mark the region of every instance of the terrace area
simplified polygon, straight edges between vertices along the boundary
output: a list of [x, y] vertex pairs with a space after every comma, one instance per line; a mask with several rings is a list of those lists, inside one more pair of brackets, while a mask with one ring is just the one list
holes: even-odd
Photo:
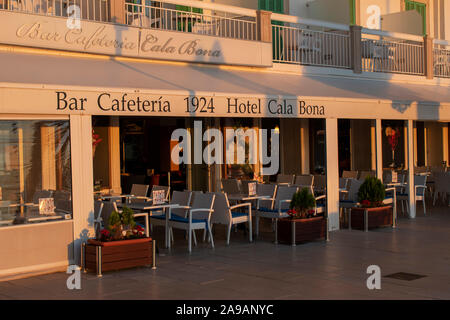
[[[346, 69], [351, 69], [356, 73], [366, 72], [371, 73], [376, 72], [406, 74], [420, 76], [446, 78], [450, 78], [450, 42], [421, 36], [377, 30], [302, 18], [281, 14], [271, 13], [268, 20], [261, 19], [260, 11], [211, 3], [192, 1], [168, 0], [158, 2], [149, 2], [131, 3], [127, 1], [115, 1], [113, 7], [110, 0], [0, 0], [0, 10], [60, 17], [78, 17], [82, 20], [121, 24], [139, 28], [207, 35], [215, 37], [253, 41], [271, 41], [273, 46], [273, 62], [282, 64], [305, 65]], [[262, 24], [268, 24], [264, 35]], [[124, 7], [117, 7], [117, 3], [121, 3]]]
[[[145, 267], [105, 273], [101, 279], [92, 273], [82, 274], [81, 290], [67, 290], [66, 285], [67, 273], [56, 273], [12, 281], [0, 282], [0, 299], [200, 299], [417, 299], [449, 299], [450, 275], [448, 271], [450, 231], [450, 221], [449, 208], [441, 204], [427, 211], [426, 217], [419, 209], [417, 219], [400, 218], [396, 229], [384, 228], [368, 232], [343, 230], [331, 233], [331, 242], [314, 242], [293, 247], [286, 245], [274, 245], [271, 241], [274, 234], [265, 232], [253, 243], [248, 243], [243, 232], [239, 231], [232, 239], [230, 246], [225, 246], [225, 230], [216, 229], [216, 250], [211, 250], [206, 243], [187, 256], [183, 233], [175, 233], [177, 247], [170, 252], [160, 249], [157, 271]], [[366, 286], [368, 265], [378, 265], [381, 269], [381, 290], [368, 290]], [[409, 281], [384, 277], [399, 272], [403, 272], [426, 276], [419, 279]], [[159, 234], [155, 238], [162, 243], [163, 235]]]

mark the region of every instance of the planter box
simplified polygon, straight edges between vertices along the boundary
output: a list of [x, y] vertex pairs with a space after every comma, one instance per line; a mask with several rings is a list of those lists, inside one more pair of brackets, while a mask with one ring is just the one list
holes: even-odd
[[83, 245], [84, 249], [84, 256], [83, 269], [91, 270], [95, 270], [98, 276], [101, 276], [104, 271], [116, 270], [140, 266], [146, 266], [151, 265], [155, 268], [154, 253], [154, 246], [151, 238], [140, 238], [142, 239], [121, 240], [119, 241], [103, 242], [92, 239], [89, 239], [87, 243]]
[[327, 227], [326, 218], [322, 216], [318, 217], [303, 219], [293, 219], [287, 218], [279, 219], [277, 223], [277, 236], [280, 243], [285, 243], [293, 245], [300, 243], [317, 240], [318, 239], [325, 239], [326, 237]]
[[[390, 206], [383, 206], [385, 207], [369, 208], [352, 208], [349, 217], [349, 228], [363, 230], [367, 231], [368, 229], [380, 227], [385, 226], [393, 226], [393, 208]], [[365, 211], [367, 211], [367, 223], [365, 217]]]

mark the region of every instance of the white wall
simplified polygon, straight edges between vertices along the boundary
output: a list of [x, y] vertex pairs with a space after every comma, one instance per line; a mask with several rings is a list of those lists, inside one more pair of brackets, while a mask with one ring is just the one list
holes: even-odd
[[450, 41], [450, 2], [449, 0], [445, 0], [443, 4], [444, 20], [444, 34], [443, 36], [445, 39]]
[[289, 14], [292, 15], [301, 17], [326, 21], [338, 23], [349, 24], [350, 22], [348, 0], [289, 0]]
[[244, 8], [254, 9], [258, 9], [258, 0], [203, 0], [204, 2], [208, 2], [233, 6]]
[[400, 1], [398, 0], [360, 0], [360, 23], [363, 27], [367, 27], [370, 25], [370, 21], [375, 12], [370, 6], [375, 6], [379, 8], [380, 16], [383, 15], [402, 11], [401, 10]]

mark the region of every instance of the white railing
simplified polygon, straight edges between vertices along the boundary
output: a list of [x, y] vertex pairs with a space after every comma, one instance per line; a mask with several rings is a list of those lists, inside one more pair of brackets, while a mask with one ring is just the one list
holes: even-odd
[[423, 38], [419, 36], [374, 30], [363, 29], [361, 48], [362, 60], [362, 70], [368, 72], [377, 72], [398, 73], [416, 75], [424, 75], [424, 47]]
[[16, 11], [37, 14], [66, 17], [70, 16], [75, 18], [77, 11], [73, 11], [69, 10], [70, 5], [77, 5], [80, 11], [78, 11], [80, 19], [106, 22], [109, 21], [109, 0], [0, 0], [0, 9], [12, 11]]
[[213, 36], [254, 41], [257, 40], [255, 17], [249, 16], [238, 16], [233, 13], [189, 7], [189, 11], [184, 11], [166, 7], [167, 4], [160, 2], [160, 6], [155, 6], [144, 4], [125, 3], [126, 19], [126, 24], [140, 27], [164, 30], [195, 33]]
[[441, 77], [450, 78], [450, 41], [434, 40], [433, 55], [433, 62], [434, 76]]
[[350, 37], [348, 32], [340, 30], [332, 31], [324, 31], [312, 30], [307, 28], [276, 25], [272, 25], [273, 34], [273, 54], [274, 62], [331, 67], [347, 68], [351, 68], [350, 53]]

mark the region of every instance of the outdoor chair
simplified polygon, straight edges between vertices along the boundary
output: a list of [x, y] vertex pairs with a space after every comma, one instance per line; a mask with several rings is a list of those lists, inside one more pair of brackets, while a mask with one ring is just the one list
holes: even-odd
[[[425, 194], [425, 192], [427, 188], [426, 184], [427, 176], [425, 175], [414, 175], [414, 187], [415, 201], [422, 201], [424, 213], [424, 215], [426, 215]], [[408, 193], [406, 189], [405, 191], [397, 193], [397, 200], [401, 201], [402, 203], [402, 213], [404, 210], [403, 203], [407, 204], [406, 205], [407, 212], [409, 213], [409, 208]]]
[[257, 186], [257, 195], [260, 196], [266, 197], [268, 199], [258, 199], [256, 202], [256, 206], [252, 208], [254, 209], [252, 210], [257, 210], [258, 205], [263, 207], [272, 209], [273, 207], [275, 197], [278, 186], [275, 184], [266, 184], [258, 183]]
[[360, 186], [362, 185], [364, 181], [355, 179], [348, 179], [348, 187], [347, 185], [348, 190], [347, 192], [343, 191], [342, 192], [343, 195], [339, 202], [340, 209], [343, 209], [345, 214], [347, 208], [351, 208], [357, 205], [358, 203], [358, 196], [357, 196]]
[[95, 222], [100, 223], [101, 229], [106, 228], [109, 226], [109, 219], [113, 211], [119, 212], [118, 208], [117, 207], [117, 203], [114, 201], [104, 201], [98, 217]]
[[[205, 230], [208, 232], [212, 247], [214, 248], [213, 236], [211, 230], [211, 216], [214, 210], [215, 193], [196, 193], [193, 199], [192, 206], [190, 207], [186, 207], [187, 211], [187, 216], [181, 216], [174, 214], [173, 215], [169, 209], [168, 226], [169, 230], [165, 232], [171, 232], [170, 229], [174, 228], [188, 231], [188, 251], [192, 252], [192, 230]], [[171, 247], [169, 242], [169, 248]]]
[[249, 241], [252, 242], [252, 215], [251, 204], [250, 202], [242, 203], [230, 206], [227, 195], [224, 193], [215, 193], [214, 212], [212, 215], [211, 222], [213, 224], [221, 224], [227, 226], [227, 245], [229, 245], [232, 226], [242, 223], [248, 223], [249, 233]]
[[275, 223], [275, 242], [276, 244], [278, 239], [277, 228], [277, 223], [279, 218], [283, 218], [288, 217], [287, 211], [289, 210], [289, 205], [295, 192], [297, 193], [298, 187], [292, 186], [278, 186], [277, 188], [275, 197], [272, 199], [265, 199], [257, 201], [257, 209], [255, 214], [256, 222], [256, 237], [259, 233], [259, 218], [267, 218], [274, 219]]
[[[180, 206], [180, 208], [171, 208], [171, 213], [181, 217], [186, 218], [187, 216], [187, 209], [191, 202], [192, 192], [188, 191], [174, 191], [172, 195], [172, 200], [171, 198], [170, 204], [176, 204]], [[154, 226], [162, 226], [166, 227], [166, 214], [161, 210], [153, 211], [153, 215], [150, 218], [150, 223], [152, 230]], [[171, 231], [169, 231], [169, 236], [173, 243], [173, 235]], [[165, 239], [167, 248], [169, 239]], [[162, 214], [154, 214], [159, 211]], [[196, 241], [194, 235], [194, 243]]]
[[296, 175], [295, 177], [294, 186], [301, 187], [306, 187], [311, 189], [312, 190], [313, 190], [314, 178], [314, 176], [309, 174], [310, 175]]
[[344, 170], [342, 174], [342, 178], [358, 179], [356, 178], [358, 178], [358, 171], [348, 171]]
[[320, 193], [321, 194], [326, 192], [326, 176], [324, 175], [320, 175], [316, 174], [315, 176], [314, 174], [314, 186], [313, 184], [314, 193], [316, 194]]
[[435, 183], [434, 187], [433, 198], [433, 206], [435, 205], [437, 198], [441, 197], [442, 201], [445, 201], [445, 198], [448, 198], [448, 205], [450, 205], [450, 173], [448, 172], [443, 172], [439, 173], [435, 173], [434, 178]]
[[258, 183], [258, 181], [254, 180], [242, 180], [241, 183], [241, 190], [242, 194], [247, 195], [249, 195], [249, 189], [248, 185], [252, 183]]
[[229, 195], [232, 194], [240, 194], [241, 192], [241, 188], [239, 180], [235, 179], [223, 179], [221, 180], [222, 186], [222, 190]]
[[280, 185], [281, 184], [291, 185], [294, 183], [295, 175], [291, 174], [278, 174], [276, 180], [276, 184]]
[[104, 204], [104, 202], [100, 201], [94, 201], [94, 227], [95, 237], [98, 238], [99, 238], [100, 234], [100, 231], [103, 225], [102, 224], [103, 221], [102, 220], [101, 214]]
[[373, 171], [361, 171], [359, 174], [359, 175], [358, 179], [360, 180], [364, 180], [368, 177], [375, 177], [376, 175], [377, 174]]

